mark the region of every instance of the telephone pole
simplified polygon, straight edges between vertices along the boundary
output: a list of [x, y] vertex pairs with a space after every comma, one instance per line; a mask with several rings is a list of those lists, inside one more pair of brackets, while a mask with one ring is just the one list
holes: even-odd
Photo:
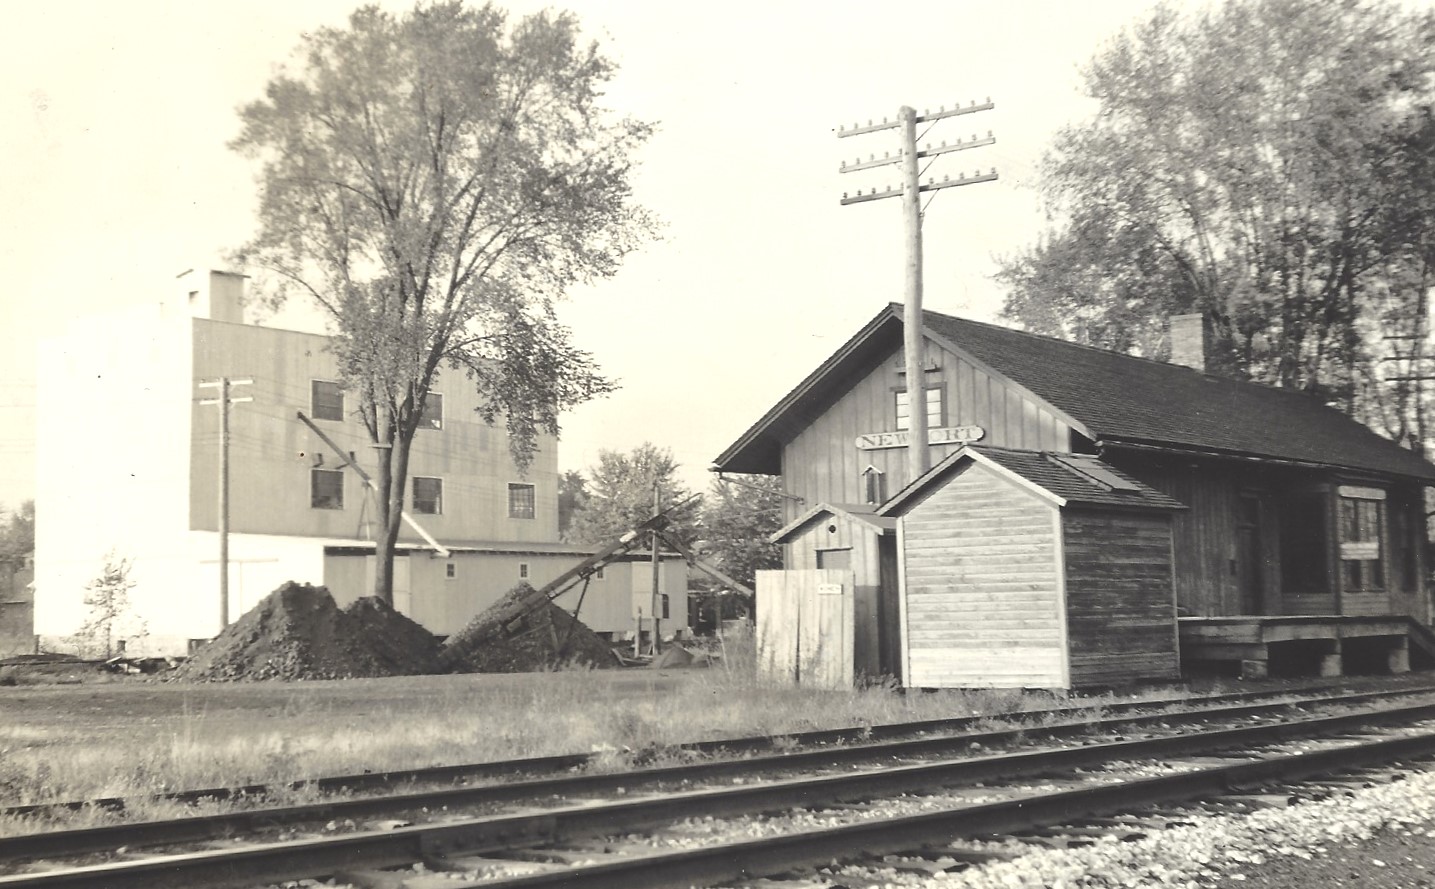
[[230, 393], [233, 386], [252, 385], [253, 379], [232, 380], [226, 376], [218, 380], [198, 383], [200, 389], [220, 389], [219, 398], [199, 400], [201, 405], [220, 405], [218, 517], [219, 557], [219, 602], [221, 631], [229, 625], [229, 562], [228, 543], [229, 521], [229, 406], [234, 403], [254, 401], [252, 397], [232, 397]]
[[881, 160], [870, 154], [868, 161], [843, 162], [838, 171], [843, 173], [901, 164], [902, 184], [900, 188], [873, 189], [866, 195], [859, 189], [854, 197], [844, 192], [841, 202], [843, 206], [894, 197], [902, 197], [906, 252], [904, 268], [904, 345], [908, 409], [908, 462], [909, 482], [923, 475], [930, 466], [922, 328], [922, 222], [921, 193], [996, 180], [995, 168], [988, 173], [961, 174], [956, 180], [946, 176], [939, 183], [930, 177], [925, 185], [920, 182], [919, 160], [993, 144], [995, 140], [990, 131], [984, 139], [976, 137], [950, 145], [945, 142], [935, 148], [929, 144], [919, 152], [915, 125], [993, 109], [994, 105], [989, 98], [984, 103], [940, 109], [936, 114], [925, 110], [920, 116], [909, 106], [900, 107], [897, 121], [838, 127], [837, 136], [843, 138], [900, 128], [902, 139], [901, 149], [896, 156], [885, 154]]

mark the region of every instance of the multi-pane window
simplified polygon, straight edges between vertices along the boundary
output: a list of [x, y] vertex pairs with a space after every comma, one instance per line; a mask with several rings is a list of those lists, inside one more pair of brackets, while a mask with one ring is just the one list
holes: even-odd
[[529, 563], [519, 563], [519, 575], [520, 579], [527, 579], [529, 576]]
[[456, 579], [456, 566], [454, 562], [447, 562], [445, 566], [445, 579]]
[[[939, 387], [933, 387], [925, 390], [928, 429], [942, 427], [943, 411], [943, 389]], [[895, 393], [896, 429], [900, 431], [910, 429], [910, 401], [908, 391], [900, 390]]]
[[412, 495], [413, 511], [417, 514], [425, 514], [436, 515], [442, 513], [442, 479], [436, 478], [415, 476], [412, 480]]
[[343, 472], [339, 470], [316, 469], [311, 469], [311, 507], [318, 509], [343, 509]]
[[418, 424], [419, 428], [436, 429], [443, 429], [443, 396], [437, 393], [429, 392], [424, 399]]
[[1339, 522], [1340, 556], [1344, 589], [1350, 591], [1385, 590], [1385, 568], [1383, 554], [1384, 492], [1377, 489], [1342, 488], [1339, 500]]
[[509, 517], [519, 519], [534, 519], [536, 514], [535, 505], [535, 485], [510, 483], [508, 489]]
[[311, 383], [311, 414], [316, 419], [338, 421], [344, 421], [344, 399], [342, 390], [337, 382], [314, 380]]
[[864, 494], [864, 502], [868, 504], [879, 505], [885, 502], [885, 474], [873, 466], [869, 466], [862, 474], [862, 483]]

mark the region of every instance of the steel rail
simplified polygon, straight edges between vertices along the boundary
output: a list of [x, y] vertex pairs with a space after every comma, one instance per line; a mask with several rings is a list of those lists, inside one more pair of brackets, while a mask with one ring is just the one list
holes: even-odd
[[374, 797], [333, 799], [318, 803], [271, 807], [163, 820], [113, 824], [0, 837], [0, 861], [45, 856], [71, 856], [123, 847], [133, 848], [205, 841], [302, 821], [350, 819], [426, 809], [508, 803], [520, 800], [578, 796], [656, 784], [701, 781], [737, 774], [784, 771], [911, 756], [932, 755], [975, 746], [996, 747], [1031, 738], [1055, 738], [1131, 727], [1270, 715], [1302, 706], [1316, 706], [1385, 699], [1395, 694], [1388, 691], [1287, 702], [1227, 706], [1184, 712], [1086, 719], [1028, 727], [811, 749], [744, 759], [721, 760], [611, 773], [590, 773], [513, 781], [490, 785], [447, 787]]
[[[807, 731], [780, 735], [711, 739], [674, 745], [671, 750], [705, 754], [753, 752], [792, 744], [810, 746], [897, 737], [940, 731], [962, 731], [997, 717], [1044, 719], [1099, 710], [1114, 714], [1180, 705], [1222, 704], [1327, 691], [1329, 683], [1294, 690], [1237, 692], [1197, 697], [1111, 702], [993, 715], [957, 717]], [[162, 801], [186, 803], [264, 797], [278, 790], [360, 791], [421, 782], [441, 783], [524, 774], [532, 775], [568, 771], [592, 764], [601, 754], [577, 753], [301, 779], [281, 785], [257, 784], [175, 791], [143, 797], [146, 802]], [[89, 808], [124, 811], [131, 801], [119, 796], [84, 800], [71, 800], [17, 805], [0, 809], [0, 816], [24, 817], [49, 811], [77, 811]], [[1435, 685], [1403, 689], [1352, 693], [1351, 700], [1435, 692]]]
[[[517, 844], [534, 845], [638, 829], [695, 815], [718, 817], [749, 814], [1016, 777], [1127, 759], [1146, 759], [1261, 745], [1285, 740], [1361, 730], [1378, 723], [1411, 722], [1435, 718], [1435, 703], [1158, 738], [883, 768], [831, 776], [794, 778], [760, 784], [690, 791], [593, 805], [571, 805], [538, 811], [244, 847], [232, 850], [196, 852], [0, 878], [0, 889], [42, 889], [101, 885], [115, 889], [134, 887], [242, 887], [328, 874], [341, 869], [388, 867], [463, 854], [501, 851]], [[1435, 750], [1434, 732], [1418, 736]], [[986, 832], [1004, 829], [991, 823]]]
[[855, 849], [876, 856], [952, 840], [953, 835], [984, 836], [1058, 825], [1080, 819], [1212, 796], [1234, 788], [1309, 778], [1321, 774], [1435, 754], [1434, 732], [1268, 759], [989, 803], [787, 834], [769, 838], [712, 845], [698, 849], [654, 854], [518, 877], [449, 883], [455, 889], [685, 889], [851, 858]]

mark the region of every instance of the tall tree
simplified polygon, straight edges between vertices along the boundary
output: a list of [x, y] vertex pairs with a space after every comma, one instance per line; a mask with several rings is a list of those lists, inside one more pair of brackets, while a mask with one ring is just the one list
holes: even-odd
[[574, 17], [543, 11], [510, 24], [501, 9], [448, 0], [420, 4], [398, 17], [371, 5], [355, 11], [345, 28], [321, 28], [305, 36], [294, 68], [272, 78], [264, 98], [241, 109], [242, 131], [232, 146], [261, 164], [260, 231], [239, 257], [268, 280], [273, 301], [303, 293], [326, 313], [345, 386], [358, 393], [359, 413], [375, 448], [378, 513], [376, 596], [391, 599], [393, 550], [399, 531], [411, 447], [427, 393], [441, 371], [465, 374], [481, 396], [480, 418], [506, 424], [513, 458], [525, 469], [541, 433], [558, 434], [560, 411], [612, 389], [587, 354], [573, 346], [553, 304], [574, 283], [614, 274], [622, 257], [652, 233], [651, 221], [631, 200], [632, 154], [651, 132], [648, 124], [612, 115], [601, 105], [602, 89], [616, 69], [595, 44], [582, 43]]
[[[1432, 15], [1385, 0], [1228, 0], [1186, 17], [1166, 5], [1107, 44], [1084, 70], [1086, 92], [1100, 104], [1094, 118], [1062, 129], [1043, 163], [1041, 185], [1055, 224], [1034, 247], [1004, 261], [999, 277], [1009, 288], [1005, 315], [1033, 330], [1160, 358], [1166, 352], [1165, 323], [1172, 313], [1205, 314], [1215, 334], [1213, 370], [1318, 392], [1353, 412], [1360, 381], [1369, 368], [1370, 348], [1361, 324], [1380, 325], [1379, 295], [1410, 274], [1408, 261], [1410, 228], [1398, 213], [1422, 159], [1407, 147], [1435, 95]], [[1418, 210], [1428, 219], [1432, 203]]]
[[34, 550], [35, 518], [35, 505], [33, 500], [26, 500], [16, 509], [12, 510], [0, 526], [0, 560], [21, 560]]
[[574, 514], [567, 537], [570, 542], [593, 545], [611, 542], [654, 514], [654, 487], [658, 489], [660, 509], [672, 510], [669, 517], [675, 521], [671, 531], [686, 543], [695, 539], [697, 519], [700, 505], [677, 477], [678, 465], [668, 450], [646, 442], [627, 452], [603, 449], [599, 451], [598, 462], [587, 470], [586, 502]]
[[701, 524], [703, 557], [729, 576], [752, 588], [757, 570], [779, 568], [783, 565], [781, 547], [767, 539], [781, 527], [783, 499], [780, 477], [761, 475], [738, 475], [728, 481], [714, 479], [703, 501]]

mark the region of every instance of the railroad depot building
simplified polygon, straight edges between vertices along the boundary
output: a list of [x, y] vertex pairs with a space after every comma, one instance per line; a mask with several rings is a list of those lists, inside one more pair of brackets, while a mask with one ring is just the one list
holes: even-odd
[[[1424, 488], [1435, 483], [1435, 466], [1308, 395], [1206, 374], [1200, 319], [1173, 320], [1173, 352], [1184, 364], [1158, 362], [926, 311], [923, 397], [910, 398], [903, 357], [902, 308], [894, 303], [882, 311], [721, 454], [715, 470], [782, 476], [788, 524], [773, 537], [783, 544], [785, 570], [759, 575], [759, 641], [765, 669], [838, 686], [861, 674], [895, 676], [911, 687], [996, 686], [1072, 687], [1174, 677], [1184, 667], [1219, 665], [1251, 676], [1276, 671], [1405, 670], [1411, 656], [1435, 657], [1427, 568]], [[906, 420], [913, 402], [926, 406], [932, 468], [919, 479], [907, 479]]]
[[[221, 628], [218, 575], [219, 407], [200, 403], [217, 392], [199, 384], [223, 377], [253, 381], [233, 388], [229, 418], [229, 620], [236, 619], [286, 580], [326, 585], [341, 606], [372, 591], [376, 515], [372, 494], [350, 461], [374, 475], [373, 452], [351, 394], [342, 390], [326, 336], [243, 323], [244, 277], [216, 271], [182, 274], [171, 297], [127, 310], [79, 319], [40, 347], [34, 629], [43, 639], [71, 636], [86, 618], [85, 586], [99, 574], [108, 553], [131, 559], [132, 608], [148, 627], [144, 650], [182, 654], [190, 640], [213, 638]], [[448, 552], [440, 554], [405, 523], [395, 561], [394, 606], [439, 636], [453, 633], [522, 580], [541, 588], [592, 552], [560, 542], [557, 511], [557, 441], [545, 435], [526, 472], [513, 464], [505, 430], [476, 416], [477, 395], [462, 374], [442, 377], [425, 404], [424, 425], [413, 443], [405, 511]], [[577, 588], [555, 601], [571, 611], [582, 593], [581, 620], [602, 634], [631, 632], [638, 609], [651, 619], [652, 567], [618, 558], [592, 577], [585, 593]], [[665, 633], [687, 629], [687, 564], [675, 556], [663, 560], [660, 575]], [[301, 411], [339, 448], [336, 452], [298, 418]]]

